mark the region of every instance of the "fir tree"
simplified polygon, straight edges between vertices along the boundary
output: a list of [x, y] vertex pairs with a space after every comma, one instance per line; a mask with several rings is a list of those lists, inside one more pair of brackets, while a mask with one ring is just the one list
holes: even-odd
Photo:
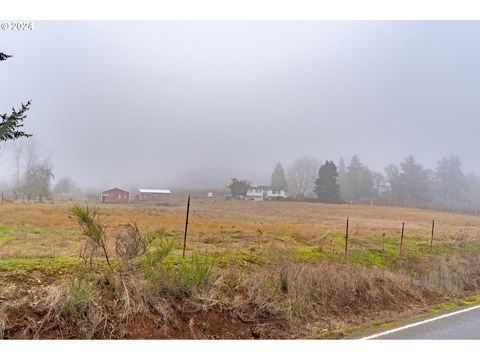
[[285, 175], [284, 169], [280, 163], [277, 163], [271, 178], [271, 186], [277, 188], [287, 191], [287, 181]]
[[[22, 137], [30, 137], [31, 135], [19, 130], [23, 125], [23, 121], [26, 117], [26, 110], [28, 112], [31, 101], [28, 101], [26, 104], [22, 104], [20, 110], [16, 111], [13, 107], [11, 115], [4, 114], [0, 115], [0, 142], [9, 140], [13, 140]], [[4, 61], [12, 56], [0, 52], [0, 61]]]
[[324, 165], [321, 166], [318, 172], [318, 177], [315, 182], [315, 192], [321, 202], [328, 203], [341, 203], [340, 191], [339, 186], [337, 182], [338, 175], [337, 168], [333, 161], [326, 161]]

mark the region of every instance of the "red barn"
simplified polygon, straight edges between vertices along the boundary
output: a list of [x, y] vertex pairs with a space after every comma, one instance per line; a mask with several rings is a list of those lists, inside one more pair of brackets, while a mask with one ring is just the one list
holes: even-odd
[[101, 197], [101, 203], [130, 203], [130, 193], [127, 191], [117, 188], [113, 188], [102, 192]]
[[171, 191], [169, 190], [147, 189], [139, 189], [138, 200], [141, 202], [161, 202], [170, 201], [171, 199]]

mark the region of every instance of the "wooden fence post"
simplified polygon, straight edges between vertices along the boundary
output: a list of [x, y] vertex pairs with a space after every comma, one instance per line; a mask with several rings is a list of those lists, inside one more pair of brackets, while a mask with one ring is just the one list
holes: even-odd
[[401, 235], [400, 242], [399, 257], [401, 257], [402, 253], [403, 240], [404, 236], [404, 222], [402, 222]]
[[187, 236], [188, 224], [189, 213], [190, 203], [190, 195], [188, 195], [187, 207], [186, 214], [185, 228], [184, 235], [184, 239], [183, 254], [183, 258], [185, 257], [186, 245]]
[[346, 223], [345, 241], [345, 260], [347, 260], [348, 246], [349, 228], [349, 219], [347, 216]]
[[431, 234], [430, 245], [430, 249], [432, 249], [434, 237], [434, 230], [435, 224], [435, 220], [432, 220]]

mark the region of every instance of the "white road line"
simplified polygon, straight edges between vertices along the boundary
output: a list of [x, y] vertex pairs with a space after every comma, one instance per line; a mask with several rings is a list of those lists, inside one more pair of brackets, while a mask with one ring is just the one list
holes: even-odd
[[471, 307], [465, 309], [442, 315], [415, 323], [407, 325], [380, 333], [361, 338], [358, 340], [367, 340], [372, 339], [403, 330], [424, 324], [434, 321], [452, 316], [480, 308], [480, 304], [475, 306]]

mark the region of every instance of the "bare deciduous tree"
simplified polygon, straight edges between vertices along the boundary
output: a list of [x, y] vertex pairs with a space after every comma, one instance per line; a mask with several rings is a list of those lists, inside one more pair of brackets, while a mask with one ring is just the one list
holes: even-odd
[[54, 194], [67, 195], [72, 194], [78, 192], [78, 189], [76, 185], [73, 181], [73, 180], [67, 177], [63, 177], [58, 180], [53, 189]]
[[287, 174], [288, 182], [288, 186], [290, 194], [297, 197], [303, 197], [310, 192], [313, 192], [314, 184], [315, 179], [320, 165], [320, 161], [314, 158], [305, 156], [304, 157], [296, 159], [293, 163], [288, 169]]

